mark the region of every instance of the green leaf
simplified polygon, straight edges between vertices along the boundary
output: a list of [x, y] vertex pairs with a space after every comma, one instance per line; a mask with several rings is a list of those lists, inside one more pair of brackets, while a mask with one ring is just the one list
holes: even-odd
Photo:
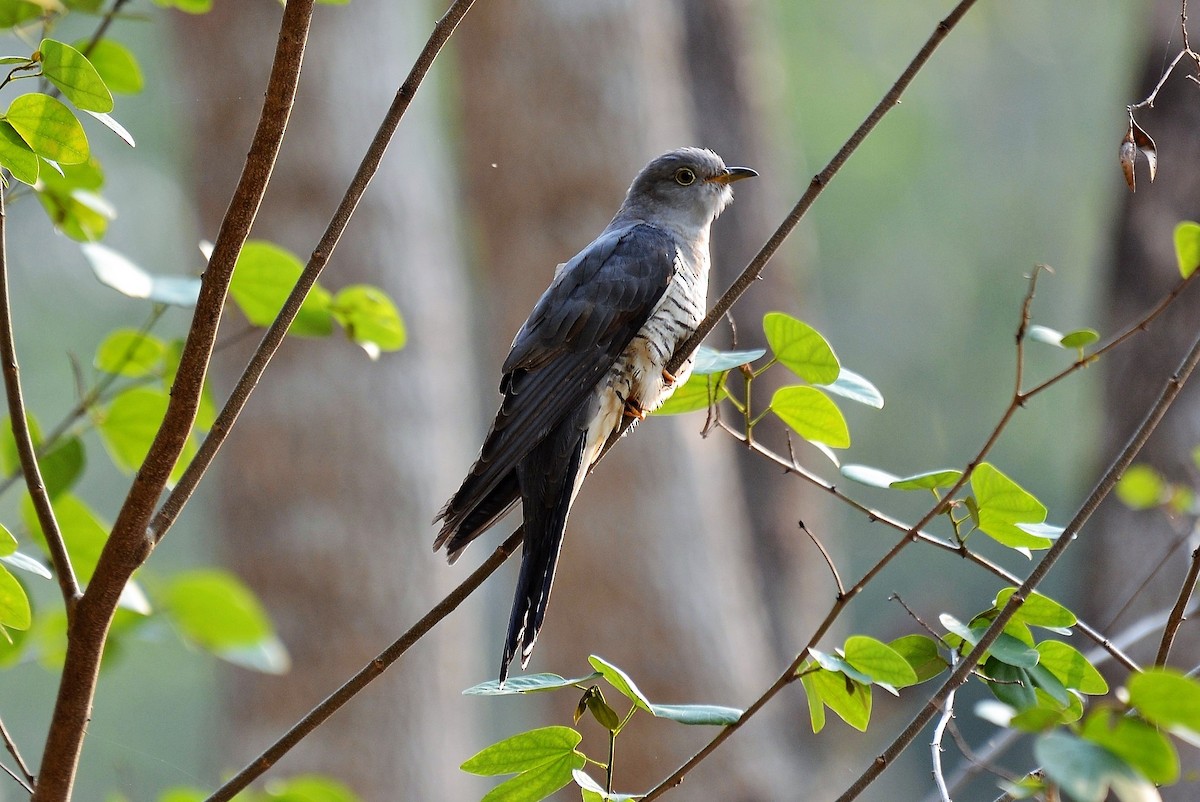
[[1043, 732], [1054, 727], [1063, 725], [1073, 720], [1071, 711], [1064, 705], [1040, 688], [1034, 688], [1036, 701], [1034, 705], [1013, 715], [1008, 726], [1027, 732]]
[[850, 434], [845, 420], [837, 406], [823, 393], [814, 387], [800, 386], [788, 386], [776, 390], [771, 402], [771, 410], [787, 425], [805, 439], [821, 443], [834, 448], [845, 448], [850, 446]]
[[603, 676], [599, 671], [583, 677], [567, 679], [552, 673], [527, 674], [509, 677], [501, 688], [497, 680], [490, 680], [463, 690], [462, 695], [473, 695], [488, 696], [507, 695], [554, 690], [566, 687], [571, 687], [592, 681]]
[[813, 689], [823, 703], [836, 713], [845, 722], [859, 731], [865, 731], [868, 725], [871, 711], [871, 690], [870, 686], [854, 680], [841, 673], [822, 668], [807, 676]]
[[32, 150], [40, 156], [63, 165], [76, 164], [87, 161], [89, 154], [87, 138], [82, 126], [68, 107], [53, 97], [40, 93], [27, 93], [14, 99], [5, 114], [5, 118]]
[[1135, 510], [1142, 510], [1156, 507], [1163, 503], [1168, 496], [1168, 485], [1159, 472], [1149, 465], [1139, 463], [1129, 467], [1116, 483], [1114, 490], [1119, 500], [1128, 507]]
[[892, 641], [888, 644], [892, 649], [903, 657], [913, 670], [917, 678], [917, 683], [921, 683], [940, 675], [948, 666], [945, 660], [941, 657], [937, 642], [928, 636], [913, 634], [904, 636]]
[[1166, 785], [1172, 784], [1179, 778], [1180, 768], [1178, 754], [1166, 735], [1140, 719], [1119, 714], [1111, 709], [1100, 708], [1093, 711], [1084, 722], [1081, 733], [1083, 738], [1108, 750], [1127, 763], [1153, 782]]
[[125, 256], [106, 246], [94, 243], [82, 245], [81, 250], [89, 262], [98, 280], [102, 283], [129, 297], [151, 300], [155, 302], [187, 308], [193, 307], [198, 299], [201, 283], [199, 277], [170, 276], [153, 274], [136, 265]]
[[572, 775], [577, 785], [581, 788], [583, 796], [583, 802], [635, 802], [642, 797], [636, 794], [608, 793], [589, 775], [581, 770], [574, 770]]
[[1063, 346], [1069, 348], [1082, 349], [1098, 341], [1099, 339], [1099, 333], [1093, 329], [1087, 328], [1072, 331], [1068, 333], [1061, 338], [1061, 342]]
[[15, 538], [4, 524], [0, 524], [0, 557], [7, 556], [13, 554], [17, 549], [18, 544]]
[[[261, 802], [359, 802], [360, 797], [344, 784], [329, 777], [312, 774], [308, 774], [272, 781], [267, 787]], [[208, 795], [201, 794], [201, 800]]]
[[[1105, 748], [1065, 733], [1054, 732], [1040, 736], [1034, 743], [1034, 756], [1048, 776], [1077, 802], [1104, 802], [1110, 788], [1125, 802], [1156, 799], [1157, 793], [1148, 781], [1138, 776], [1129, 765]], [[1149, 795], [1135, 796], [1126, 794], [1136, 792]]]
[[848, 637], [844, 646], [845, 660], [857, 669], [870, 676], [873, 681], [899, 688], [915, 684], [919, 681], [916, 673], [905, 658], [889, 646], [871, 637], [860, 635]]
[[736, 723], [744, 712], [740, 709], [711, 705], [698, 704], [670, 705], [651, 704], [651, 711], [655, 717], [667, 719], [686, 725], [704, 725], [723, 726]]
[[988, 658], [983, 664], [983, 673], [988, 679], [984, 682], [995, 697], [1009, 707], [1016, 711], [1024, 711], [1037, 707], [1036, 691], [1028, 673], [1025, 669], [1010, 665], [994, 658]]
[[42, 169], [37, 187], [38, 198], [54, 225], [70, 238], [82, 242], [91, 242], [103, 236], [109, 223], [115, 216], [115, 209], [97, 192], [103, 185], [103, 174], [97, 162], [93, 158], [75, 165], [59, 165], [62, 172], [52, 169]]
[[884, 470], [865, 465], [855, 464], [848, 464], [840, 467], [840, 472], [848, 478], [867, 486], [888, 489], [898, 479], [895, 475]]
[[20, 583], [7, 569], [0, 565], [0, 634], [7, 639], [6, 629], [26, 630], [30, 627], [32, 620], [32, 613], [27, 595]]
[[[1052, 629], [1061, 629], [1073, 626], [1077, 623], [1076, 616], [1067, 608], [1055, 601], [1037, 592], [1032, 592], [1015, 612], [1012, 620], [1035, 626]], [[1017, 589], [1013, 587], [1007, 587], [998, 592], [994, 601], [994, 608], [998, 611], [1004, 607]]]
[[195, 570], [175, 576], [167, 586], [165, 609], [185, 637], [218, 657], [245, 667], [276, 673], [286, 670], [288, 657], [285, 650], [275, 635], [273, 626], [257, 598], [238, 578], [228, 572], [216, 570]]
[[61, 440], [38, 459], [45, 487], [52, 500], [74, 486], [82, 473], [86, 463], [85, 453], [80, 437], [70, 436]]
[[1182, 277], [1187, 278], [1200, 264], [1200, 224], [1188, 221], [1178, 223], [1175, 228], [1173, 237], [1178, 266]]
[[891, 483], [890, 487], [897, 489], [911, 490], [924, 489], [929, 490], [950, 488], [954, 486], [962, 476], [962, 472], [954, 469], [947, 469], [921, 473], [897, 479]]
[[563, 726], [549, 726], [517, 734], [485, 748], [463, 763], [460, 768], [469, 773], [482, 776], [491, 776], [529, 771], [572, 754], [583, 737], [576, 730]]
[[588, 659], [593, 668], [602, 675], [604, 679], [620, 693], [628, 698], [638, 707], [648, 712], [653, 712], [651, 703], [647, 700], [631, 679], [619, 668], [609, 663], [599, 656], [591, 655]]
[[5, 121], [0, 121], [0, 165], [8, 169], [15, 179], [29, 185], [34, 185], [37, 181], [40, 171], [40, 159], [9, 123]]
[[[269, 242], [252, 240], [245, 244], [237, 260], [229, 294], [251, 323], [256, 326], [269, 326], [275, 319], [304, 268], [298, 258], [284, 249]], [[289, 333], [300, 336], [321, 337], [331, 335], [333, 328], [330, 293], [319, 285], [314, 284], [303, 302], [295, 319], [289, 328]]]
[[127, 328], [114, 330], [101, 343], [97, 350], [94, 361], [95, 367], [104, 372], [132, 377], [140, 377], [150, 374], [161, 367], [166, 348], [164, 343], [156, 337], [145, 332]]
[[525, 771], [499, 785], [484, 795], [481, 802], [529, 802], [546, 799], [563, 787], [571, 783], [574, 771], [582, 769], [586, 762], [585, 758], [580, 753], [571, 753], [536, 768]]
[[112, 96], [100, 75], [90, 61], [79, 51], [67, 44], [49, 38], [43, 39], [39, 47], [43, 76], [62, 92], [65, 97], [81, 110], [106, 113], [112, 110], [114, 105]]
[[[1038, 664], [1039, 655], [1036, 650], [1009, 634], [1002, 632], [993, 642], [985, 654], [993, 656], [998, 660], [1009, 665], [1022, 668], [1030, 668]], [[946, 612], [939, 616], [940, 621], [947, 630], [973, 646], [978, 644], [981, 636], [989, 626], [987, 621], [976, 626], [968, 627]]]
[[406, 341], [405, 327], [395, 306], [390, 298], [378, 288], [367, 285], [352, 285], [341, 290], [333, 297], [331, 309], [333, 316], [346, 331], [348, 337], [363, 348], [372, 359], [377, 359], [381, 352], [389, 352], [401, 349]]
[[842, 673], [851, 679], [866, 685], [873, 683], [870, 675], [856, 668], [840, 655], [827, 653], [810, 647], [807, 651], [821, 667], [829, 671]]
[[981, 463], [971, 477], [971, 484], [979, 510], [979, 529], [1002, 544], [1014, 548], [1047, 548], [1051, 542], [1048, 538], [1033, 536], [1016, 525], [1023, 523], [1042, 523], [1046, 518], [1046, 509], [1044, 505], [1020, 486], [989, 463]]
[[836, 380], [830, 383], [820, 385], [826, 390], [833, 393], [877, 409], [882, 409], [884, 405], [883, 396], [871, 382], [861, 375], [842, 367]]
[[202, 14], [211, 11], [213, 0], [155, 0], [155, 3], [161, 6], [169, 8], [174, 8], [180, 11], [191, 14]]
[[[123, 45], [111, 39], [106, 38], [96, 41], [87, 57], [109, 90], [114, 93], [127, 94], [138, 94], [145, 88], [143, 74], [135, 57], [130, 50]], [[75, 41], [74, 47], [82, 52], [88, 44], [88, 39]]]
[[168, 408], [169, 396], [164, 390], [147, 387], [133, 387], [118, 394], [103, 411], [97, 427], [103, 441], [117, 467], [127, 472], [131, 472], [141, 467]]
[[810, 721], [814, 734], [820, 733], [824, 727], [826, 720], [824, 704], [821, 699], [820, 692], [813, 680], [814, 672], [801, 673], [800, 680], [805, 691], [810, 717]]
[[711, 403], [715, 403], [727, 397], [728, 394], [724, 387], [723, 381], [719, 382], [718, 377], [693, 373], [682, 386], [675, 389], [665, 402], [653, 413], [657, 415], [667, 415], [680, 414], [708, 408]]
[[1129, 703], [1138, 709], [1142, 716], [1152, 723], [1165, 728], [1180, 726], [1200, 734], [1200, 682], [1171, 669], [1163, 668], [1152, 668], [1133, 675], [1128, 682]]
[[776, 359], [806, 381], [813, 384], [828, 384], [836, 381], [840, 372], [840, 365], [829, 343], [811, 326], [785, 313], [771, 312], [764, 316], [763, 325], [766, 338]]
[[1089, 695], [1102, 695], [1108, 693], [1108, 685], [1099, 672], [1078, 650], [1068, 644], [1054, 640], [1047, 640], [1038, 644], [1036, 648], [1040, 656], [1039, 664], [1054, 675], [1067, 687]]
[[750, 363], [764, 356], [766, 351], [762, 349], [722, 351], [702, 345], [697, 348], [692, 372], [693, 376], [705, 376], [730, 370]]
[[43, 9], [25, 0], [1, 0], [0, 5], [0, 28], [12, 28], [23, 22], [36, 18], [43, 13]]
[[[79, 498], [69, 493], [62, 493], [52, 500], [52, 506], [69, 556], [76, 574], [81, 582], [85, 584], [90, 580], [108, 536], [109, 527]], [[31, 501], [26, 494], [22, 502], [22, 517], [30, 531], [45, 551], [46, 541]]]

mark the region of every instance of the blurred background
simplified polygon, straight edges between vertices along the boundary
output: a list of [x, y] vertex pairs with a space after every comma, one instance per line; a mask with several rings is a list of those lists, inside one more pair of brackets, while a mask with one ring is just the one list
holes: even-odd
[[[490, 419], [506, 346], [554, 270], [605, 226], [638, 168], [665, 149], [696, 143], [760, 172], [715, 226], [713, 297], [724, 290], [952, 7], [950, 2], [727, 0], [497, 0], [476, 3], [429, 76], [322, 280], [330, 288], [370, 281], [392, 294], [409, 328], [408, 347], [373, 363], [346, 341], [290, 340], [272, 365], [197, 499], [146, 569], [143, 581], [214, 561], [234, 571], [261, 596], [294, 660], [290, 674], [270, 677], [222, 665], [164, 635], [128, 647], [102, 679], [77, 797], [151, 799], [168, 785], [215, 787], [416, 620], [501, 540], [488, 535], [452, 569], [431, 551], [433, 516], [471, 463]], [[1012, 393], [1013, 335], [1032, 266], [1052, 265], [1039, 282], [1034, 321], [1064, 331], [1089, 325], [1106, 335], [1137, 318], [1171, 283], [1170, 228], [1198, 215], [1196, 101], [1181, 73], [1140, 122], [1159, 142], [1160, 178], [1129, 195], [1116, 162], [1127, 106], [1144, 96], [1179, 47], [1178, 2], [1040, 3], [1022, 0], [976, 6], [823, 196], [734, 313], [738, 347], [762, 346], [761, 315], [779, 309], [809, 321], [831, 341], [843, 364], [871, 379], [887, 399], [885, 409], [846, 408], [854, 445], [841, 458], [902, 474], [963, 465], [981, 445]], [[701, 439], [704, 413], [648, 421], [595, 471], [571, 518], [553, 602], [529, 670], [579, 676], [594, 652], [626, 670], [652, 700], [747, 706], [786, 666], [834, 601], [834, 583], [799, 520], [820, 537], [847, 578], [857, 578], [896, 538], [715, 434]], [[105, 242], [156, 272], [198, 273], [198, 240], [214, 237], [256, 122], [281, 10], [276, 2], [223, 2], [195, 17], [136, 0], [116, 32], [146, 66], [147, 92], [119, 100], [115, 114], [139, 139], [135, 152], [93, 131], [119, 214]], [[320, 771], [342, 778], [366, 799], [477, 799], [491, 785], [456, 768], [480, 748], [529, 726], [567, 723], [577, 698], [563, 693], [513, 701], [460, 696], [461, 689], [495, 676], [515, 575], [514, 560], [400, 662], [286, 759], [272, 774]], [[318, 7], [290, 134], [253, 235], [309, 254], [392, 97], [444, 7], [434, 2], [353, 3]], [[1050, 522], [1065, 524], [1180, 356], [1196, 311], [1192, 303], [1101, 368], [1078, 374], [1022, 409], [990, 460], [1048, 505]], [[53, 234], [41, 210], [28, 201], [9, 210], [9, 239], [19, 351], [33, 411], [53, 421], [76, 401], [68, 353], [87, 357], [107, 330], [140, 323], [146, 309], [96, 283], [74, 243]], [[800, 687], [790, 689], [686, 780], [678, 799], [765, 800], [829, 798], [844, 789], [917, 710], [922, 694], [877, 698], [868, 734], [834, 720], [814, 737]], [[1183, 571], [1185, 526], [1107, 506], [1044, 589], [1111, 632], [1171, 603]], [[989, 605], [1000, 585], [952, 556], [913, 548], [851, 605], [826, 647], [857, 631], [886, 640], [917, 630], [889, 594], [895, 593], [927, 621], [948, 610], [964, 619]], [[711, 738], [711, 731], [640, 719], [620, 740], [619, 790], [645, 790]], [[4, 718], [34, 762], [54, 693], [51, 675], [32, 661], [0, 674]], [[1175, 410], [1151, 457], [1175, 479], [1190, 479], [1187, 455], [1200, 438], [1195, 411]], [[930, 790], [928, 749], [914, 747], [863, 799], [920, 799]], [[255, 339], [231, 311], [215, 370], [219, 397], [231, 387]], [[111, 521], [128, 480], [96, 461], [80, 493]], [[929, 500], [841, 483], [854, 497], [911, 521]], [[1068, 352], [1031, 345], [1029, 375], [1044, 376], [1069, 363]], [[962, 695], [959, 725], [976, 746], [990, 735]], [[832, 480], [837, 470], [818, 451], [799, 449], [800, 462]], [[961, 799], [995, 798], [995, 780], [984, 775]], [[164, 337], [182, 334], [187, 319], [176, 310], [159, 325]], [[585, 751], [606, 749], [600, 728], [584, 723]], [[1155, 581], [1124, 608], [1163, 554], [1173, 554]], [[1023, 558], [972, 543], [1019, 573]], [[1018, 748], [1005, 762], [1020, 773], [1034, 765]], [[730, 345], [730, 328], [720, 328], [709, 344]]]

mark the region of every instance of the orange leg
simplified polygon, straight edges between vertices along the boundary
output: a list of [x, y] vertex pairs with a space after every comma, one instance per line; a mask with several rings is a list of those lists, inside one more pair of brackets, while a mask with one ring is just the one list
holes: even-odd
[[638, 421], [644, 421], [648, 414], [647, 410], [642, 409], [634, 400], [627, 400], [624, 405], [623, 414], [626, 417], [635, 419]]
[[676, 377], [671, 373], [664, 368], [662, 371], [662, 377], [665, 384], [668, 387], [672, 386], [676, 381]]

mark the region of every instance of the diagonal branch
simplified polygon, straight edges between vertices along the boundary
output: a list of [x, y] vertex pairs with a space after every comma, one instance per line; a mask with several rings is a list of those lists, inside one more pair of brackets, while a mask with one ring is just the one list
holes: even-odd
[[355, 696], [407, 652], [409, 648], [460, 605], [468, 597], [515, 551], [523, 537], [523, 528], [518, 528], [471, 574], [400, 637], [299, 721], [266, 750], [207, 798], [206, 802], [226, 802], [273, 766], [306, 736]]
[[156, 544], [171, 527], [190, 498], [227, 437], [249, 397], [283, 340], [303, 301], [328, 262], [349, 220], [371, 181], [402, 118], [435, 59], [475, 0], [456, 0], [438, 22], [406, 79], [400, 87], [329, 224], [281, 310], [266, 333], [195, 456], [150, 525], [151, 536]]
[[8, 287], [7, 251], [5, 235], [6, 212], [2, 193], [0, 193], [0, 358], [12, 430], [24, 479], [47, 546], [69, 618], [73, 615], [80, 591], [50, 499], [42, 477], [28, 422], [20, 380], [20, 373], [16, 355]]
[[101, 657], [120, 594], [134, 570], [144, 562], [154, 547], [145, 530], [193, 425], [234, 264], [253, 223], [271, 175], [293, 105], [315, 0], [291, 0], [284, 8], [262, 113], [239, 181], [225, 215], [203, 281], [165, 416], [144, 462], [134, 478], [85, 594], [81, 597], [69, 625], [67, 653], [33, 802], [64, 801], [70, 798], [94, 696]]
[[1196, 586], [1198, 577], [1200, 577], [1200, 546], [1192, 552], [1189, 568], [1175, 603], [1171, 611], [1163, 631], [1159, 649], [1155, 661], [1155, 666], [1162, 666], [1166, 664], [1174, 639], [1185, 618], [1185, 612]]
[[20, 752], [2, 720], [0, 720], [0, 739], [2, 739], [7, 750], [13, 758], [22, 776], [18, 776], [6, 766], [2, 766], [10, 775], [28, 791], [32, 794], [32, 786], [36, 784], [35, 779], [21, 755]]
[[1080, 530], [1126, 470], [1160, 422], [1200, 361], [1200, 338], [1198, 338], [1174, 375], [1169, 377], [1156, 403], [1080, 508], [1076, 515], [983, 634], [976, 645], [913, 720], [871, 764], [865, 772], [838, 798], [838, 802], [849, 802], [857, 797], [906, 749], [944, 704], [947, 698], [964, 682], [1020, 606], [1037, 587], [1066, 549], [1076, 538]]

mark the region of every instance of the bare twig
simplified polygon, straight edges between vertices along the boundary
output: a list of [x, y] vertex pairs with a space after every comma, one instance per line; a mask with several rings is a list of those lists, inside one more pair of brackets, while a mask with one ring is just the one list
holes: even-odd
[[845, 594], [845, 589], [838, 571], [829, 553], [818, 539], [806, 526], [803, 521], [799, 521], [798, 525], [805, 533], [819, 550], [826, 562], [834, 578], [839, 598]]
[[912, 742], [945, 702], [948, 695], [960, 686], [1021, 605], [1036, 588], [1076, 537], [1084, 524], [1107, 495], [1144, 445], [1182, 389], [1200, 360], [1200, 339], [1196, 339], [1178, 370], [1167, 381], [1158, 399], [1136, 431], [1082, 505], [1076, 515], [981, 636], [976, 645], [911, 722], [839, 798], [837, 802], [849, 802], [859, 796]]
[[264, 336], [201, 446], [150, 525], [152, 539], [156, 544], [171, 527], [190, 498], [224, 442], [254, 388], [277, 350], [309, 291], [328, 262], [352, 215], [380, 164], [393, 135], [429, 69], [458, 24], [469, 10], [475, 0], [455, 0], [437, 24], [407, 77], [398, 90], [327, 228], [285, 303]]
[[1185, 611], [1196, 586], [1197, 580], [1200, 575], [1200, 546], [1192, 552], [1189, 568], [1182, 584], [1176, 601], [1172, 609], [1163, 632], [1155, 662], [1156, 667], [1166, 665], [1173, 642], [1177, 633], [1185, 618]]
[[110, 26], [121, 10], [123, 6], [127, 4], [130, 0], [114, 0], [113, 4], [103, 16], [98, 26], [86, 43], [81, 51], [85, 56], [89, 56], [99, 42], [104, 36]]
[[69, 619], [73, 617], [80, 590], [39, 466], [28, 422], [20, 380], [20, 374], [15, 348], [9, 296], [5, 225], [6, 215], [3, 197], [0, 193], [0, 366], [2, 370], [12, 431], [24, 479], [45, 540]]
[[[952, 802], [951, 795], [946, 783], [942, 765], [942, 741], [947, 728], [954, 717], [954, 701], [955, 693], [951, 692], [947, 697], [943, 707], [942, 714], [934, 730], [931, 744], [932, 774], [942, 802]], [[957, 661], [956, 656], [952, 652], [952, 669]]]
[[85, 594], [80, 599], [69, 625], [67, 653], [33, 802], [63, 802], [70, 798], [94, 694], [103, 649], [120, 595], [133, 571], [143, 563], [153, 549], [153, 540], [147, 537], [147, 527], [158, 500], [192, 429], [234, 264], [254, 220], [271, 175], [293, 105], [315, 0], [293, 0], [285, 5], [262, 113], [240, 178], [223, 221], [201, 284], [200, 294], [163, 421], [121, 507]]
[[36, 782], [35, 778], [23, 759], [15, 742], [4, 723], [0, 719], [0, 739], [2, 739], [7, 750], [13, 758], [24, 780], [9, 770], [7, 766], [3, 768], [28, 791], [32, 794], [32, 787]]
[[25, 792], [32, 794], [33, 789], [29, 783], [15, 772], [11, 768], [4, 764], [0, 763], [0, 769], [23, 788]]
[[205, 802], [226, 802], [273, 766], [286, 753], [406, 653], [408, 649], [444, 618], [452, 612], [515, 551], [523, 536], [522, 528], [518, 528], [470, 575], [405, 633], [311, 711], [271, 746], [212, 794]]

